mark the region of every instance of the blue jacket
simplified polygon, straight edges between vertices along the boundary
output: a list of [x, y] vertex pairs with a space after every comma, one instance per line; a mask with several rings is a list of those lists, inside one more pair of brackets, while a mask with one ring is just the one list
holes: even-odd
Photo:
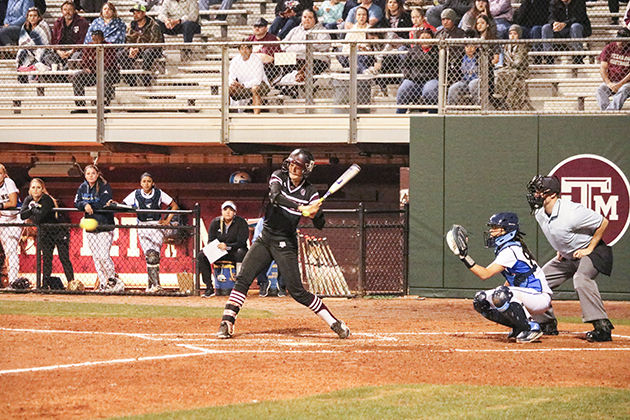
[[97, 220], [99, 224], [98, 230], [101, 231], [114, 230], [114, 216], [113, 212], [99, 212], [112, 198], [112, 192], [111, 187], [108, 183], [103, 183], [99, 180], [91, 189], [87, 181], [85, 181], [79, 186], [75, 199], [75, 207], [84, 212], [86, 204], [90, 204], [94, 211], [92, 215], [85, 214], [84, 218], [92, 218]]
[[15, 26], [19, 26], [23, 25], [26, 20], [26, 16], [29, 8], [34, 7], [34, 0], [8, 0], [4, 24]]

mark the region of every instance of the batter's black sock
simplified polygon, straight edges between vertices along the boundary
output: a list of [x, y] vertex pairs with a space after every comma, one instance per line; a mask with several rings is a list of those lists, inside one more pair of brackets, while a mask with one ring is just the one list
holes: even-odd
[[233, 324], [234, 324], [237, 315], [244, 303], [247, 296], [233, 288], [230, 296], [225, 306], [223, 315], [222, 320], [228, 321]]
[[337, 320], [328, 309], [321, 299], [315, 295], [312, 302], [308, 307], [314, 312], [321, 318], [331, 327]]

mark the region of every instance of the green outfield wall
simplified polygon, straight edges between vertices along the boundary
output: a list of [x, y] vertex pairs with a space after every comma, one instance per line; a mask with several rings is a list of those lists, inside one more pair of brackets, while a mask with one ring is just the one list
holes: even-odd
[[[525, 239], [541, 265], [555, 255], [530, 212], [525, 196], [527, 183], [537, 173], [547, 174], [560, 163], [576, 155], [594, 154], [611, 162], [630, 178], [630, 116], [420, 116], [411, 118], [410, 149], [410, 228], [409, 251], [409, 294], [438, 297], [472, 297], [477, 290], [493, 288], [502, 283], [502, 276], [482, 281], [475, 276], [446, 248], [443, 238], [447, 229], [454, 223], [464, 225], [470, 233], [470, 254], [478, 263], [486, 265], [494, 259], [493, 251], [483, 247], [483, 232], [490, 214], [501, 211], [514, 211], [520, 216], [522, 229], [527, 235]], [[598, 283], [604, 299], [630, 300], [630, 228], [614, 245], [614, 269], [611, 277], [600, 275]], [[570, 178], [585, 183], [591, 200], [595, 200], [608, 218], [615, 219], [616, 230], [628, 219], [627, 193], [619, 192], [620, 180], [611, 183], [618, 189], [603, 195], [604, 189], [590, 188], [591, 180], [606, 182], [606, 177], [596, 177], [591, 167], [584, 167], [585, 179], [575, 176], [575, 164]], [[555, 298], [577, 298], [569, 281], [557, 291]], [[579, 196], [580, 188], [571, 191]]]

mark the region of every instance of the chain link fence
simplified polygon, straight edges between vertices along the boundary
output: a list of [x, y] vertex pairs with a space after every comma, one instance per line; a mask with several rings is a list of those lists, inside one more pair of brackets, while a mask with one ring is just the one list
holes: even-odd
[[[69, 223], [62, 223], [34, 225], [28, 222], [0, 224], [0, 279], [4, 288], [13, 292], [92, 293], [125, 294], [196, 295], [200, 289], [196, 252], [201, 247], [198, 210], [137, 210], [143, 212], [175, 213], [180, 216], [178, 225], [168, 225], [137, 221], [137, 213], [115, 212], [115, 226], [100, 226], [94, 231], [84, 230], [79, 224], [82, 213], [72, 209], [55, 209], [58, 213], [66, 215]], [[345, 296], [379, 294], [407, 294], [407, 238], [408, 226], [406, 210], [385, 211], [367, 210], [361, 206], [357, 209], [343, 210], [325, 210], [327, 224], [321, 232], [308, 223], [299, 227], [299, 261], [304, 286], [321, 296]]]
[[[132, 213], [116, 212], [114, 226], [80, 227], [79, 220], [83, 214], [74, 209], [55, 209], [60, 220], [66, 220], [70, 223], [39, 224], [35, 225], [28, 222], [0, 224], [0, 242], [2, 246], [2, 255], [0, 277], [3, 286], [14, 290], [63, 291], [108, 293], [195, 294], [196, 252], [199, 235], [196, 230], [199, 225], [199, 214], [193, 210], [163, 211], [142, 210]], [[138, 222], [137, 213], [158, 212], [162, 214], [176, 214], [177, 221], [168, 225], [162, 225], [157, 222]]]
[[[227, 126], [230, 117], [240, 113], [318, 113], [385, 114], [419, 112], [451, 113], [530, 112], [580, 111], [597, 112], [596, 90], [602, 83], [597, 59], [603, 47], [616, 39], [485, 40], [478, 38], [448, 39], [442, 40], [432, 37], [430, 29], [423, 31], [413, 39], [392, 38], [389, 30], [362, 30], [360, 40], [324, 39], [274, 42], [178, 43], [75, 46], [76, 52], [63, 63], [46, 65], [40, 62], [16, 68], [14, 60], [2, 60], [0, 70], [0, 113], [44, 113], [48, 114], [93, 113], [97, 120], [97, 130], [104, 130], [103, 114], [110, 112], [199, 112], [222, 115]], [[10, 58], [19, 55], [17, 47], [0, 47], [1, 53]], [[36, 53], [43, 47], [23, 46], [18, 50]], [[356, 35], [356, 31], [346, 32], [346, 37]]]

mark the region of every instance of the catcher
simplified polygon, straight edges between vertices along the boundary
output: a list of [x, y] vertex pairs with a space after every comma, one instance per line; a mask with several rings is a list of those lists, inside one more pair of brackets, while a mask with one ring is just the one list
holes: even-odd
[[536, 340], [543, 334], [539, 324], [531, 320], [531, 314], [543, 313], [550, 307], [552, 292], [548, 285], [544, 274], [529, 251], [522, 238], [525, 234], [519, 231], [519, 219], [515, 213], [504, 212], [491, 215], [488, 224], [489, 230], [484, 233], [484, 243], [487, 248], [494, 247], [496, 259], [486, 267], [477, 265], [468, 253], [468, 236], [466, 231], [461, 225], [454, 225], [445, 237], [450, 250], [476, 275], [483, 280], [500, 273], [506, 278], [505, 284], [494, 289], [476, 292], [473, 302], [474, 309], [487, 319], [512, 328], [507, 339], [515, 339], [519, 343], [528, 343]]

